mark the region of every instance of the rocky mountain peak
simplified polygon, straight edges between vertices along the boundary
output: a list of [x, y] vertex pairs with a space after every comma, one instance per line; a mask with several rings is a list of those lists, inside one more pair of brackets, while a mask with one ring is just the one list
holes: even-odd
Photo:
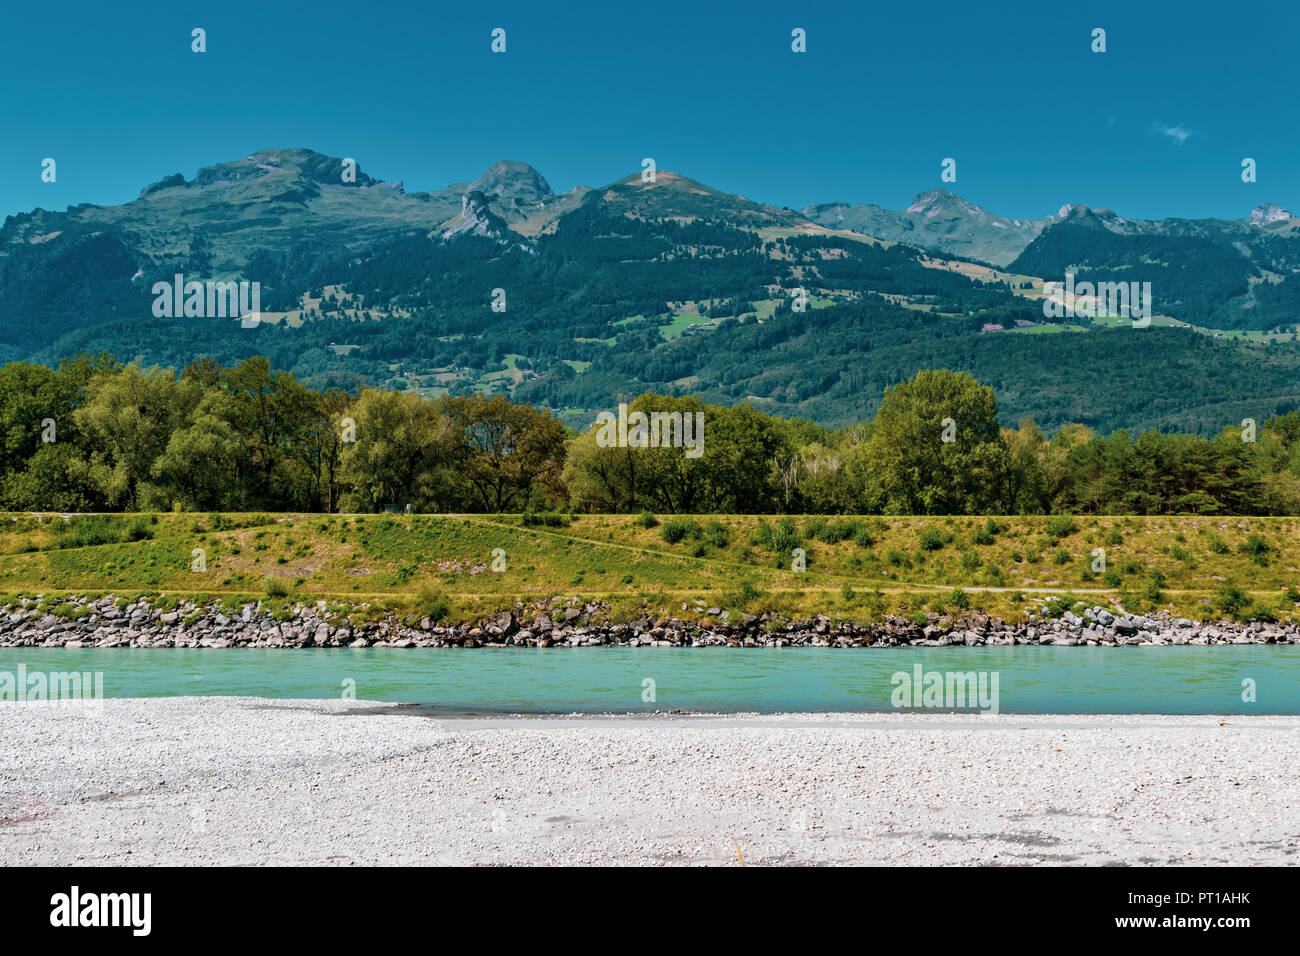
[[525, 163], [505, 160], [495, 163], [468, 187], [467, 192], [479, 192], [492, 199], [503, 198], [523, 202], [544, 202], [556, 196], [546, 180], [536, 169]]
[[1293, 218], [1292, 213], [1275, 204], [1269, 203], [1262, 203], [1249, 213], [1247, 221], [1253, 225], [1265, 225], [1275, 222], [1284, 221]]
[[361, 171], [359, 163], [356, 167], [355, 182], [344, 182], [344, 162], [342, 158], [326, 156], [309, 149], [293, 148], [261, 150], [241, 159], [201, 168], [190, 185], [198, 186], [225, 185], [275, 179], [298, 179], [306, 183], [358, 187], [377, 185], [378, 181]]
[[906, 212], [936, 215], [941, 212], [958, 210], [966, 208], [978, 208], [973, 206], [961, 197], [945, 188], [936, 188], [921, 193], [914, 197], [911, 204], [907, 207]]

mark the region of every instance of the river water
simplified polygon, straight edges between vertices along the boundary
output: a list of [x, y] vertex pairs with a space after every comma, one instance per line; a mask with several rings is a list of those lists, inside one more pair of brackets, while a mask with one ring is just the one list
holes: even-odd
[[[101, 673], [104, 697], [210, 696], [218, 695], [321, 699], [354, 695], [357, 699], [420, 704], [444, 713], [621, 713], [671, 710], [732, 713], [893, 711], [896, 694], [921, 676], [920, 684], [946, 682], [946, 674], [975, 672], [987, 694], [996, 686], [998, 712], [1012, 714], [1300, 714], [1300, 645], [1121, 648], [1004, 647], [863, 649], [615, 648], [448, 649], [0, 649], [0, 689], [15, 686], [20, 664], [27, 674]], [[937, 710], [979, 709], [979, 702], [941, 695]], [[902, 705], [933, 706], [918, 690], [916, 697], [902, 697]]]

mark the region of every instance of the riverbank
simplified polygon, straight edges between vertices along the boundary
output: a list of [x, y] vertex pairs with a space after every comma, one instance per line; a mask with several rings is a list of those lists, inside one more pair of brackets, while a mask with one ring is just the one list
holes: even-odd
[[433, 719], [399, 707], [338, 701], [282, 701], [245, 698], [106, 700], [98, 711], [43, 704], [0, 706], [0, 865], [67, 864], [737, 864], [862, 863], [941, 865], [1292, 864], [1300, 844], [1293, 822], [1300, 799], [1300, 717], [970, 717], [950, 715], [789, 715], [765, 717]]
[[474, 622], [441, 624], [427, 617], [418, 620], [386, 612], [367, 620], [363, 606], [346, 613], [319, 601], [271, 610], [259, 600], [232, 610], [219, 603], [205, 605], [184, 601], [159, 606], [142, 599], [129, 602], [109, 595], [102, 598], [68, 597], [52, 612], [40, 596], [24, 598], [0, 619], [0, 647], [172, 647], [234, 648], [386, 647], [397, 648], [442, 647], [660, 646], [669, 647], [853, 647], [1029, 645], [1082, 646], [1254, 644], [1300, 643], [1300, 624], [1222, 620], [1208, 623], [1163, 614], [1133, 614], [1078, 602], [1067, 610], [1041, 598], [1020, 622], [1008, 622], [977, 612], [956, 615], [924, 614], [914, 620], [890, 615], [875, 623], [821, 615], [792, 621], [773, 614], [737, 614], [699, 602], [682, 605], [682, 616], [643, 617], [629, 622], [615, 619], [609, 604], [559, 597], [506, 610]]

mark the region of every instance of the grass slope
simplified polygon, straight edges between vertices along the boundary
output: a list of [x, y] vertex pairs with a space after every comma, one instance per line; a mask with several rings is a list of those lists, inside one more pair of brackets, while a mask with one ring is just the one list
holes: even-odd
[[[233, 606], [261, 598], [281, 607], [294, 600], [401, 610], [447, 619], [472, 619], [515, 604], [560, 596], [610, 602], [615, 617], [696, 613], [699, 606], [804, 618], [819, 613], [856, 620], [972, 609], [1018, 619], [1036, 594], [1069, 594], [1058, 609], [1077, 599], [1134, 610], [1166, 609], [1193, 617], [1294, 618], [1300, 593], [1292, 589], [1300, 559], [1300, 518], [1162, 517], [786, 517], [520, 516], [164, 514], [77, 516], [0, 514], [0, 595], [165, 595], [173, 599], [223, 599]], [[792, 571], [794, 548], [805, 550], [806, 572]]]

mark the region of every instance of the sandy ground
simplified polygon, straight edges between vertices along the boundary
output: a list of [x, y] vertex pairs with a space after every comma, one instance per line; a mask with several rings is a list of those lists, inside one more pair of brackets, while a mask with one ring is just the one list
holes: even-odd
[[1300, 857], [1300, 717], [1266, 717], [995, 717], [894, 714], [652, 718], [437, 718], [396, 707], [340, 701], [276, 701], [241, 698], [106, 700], [97, 711], [50, 703], [0, 705], [0, 864], [671, 864], [740, 865], [796, 864], [1291, 864]]

